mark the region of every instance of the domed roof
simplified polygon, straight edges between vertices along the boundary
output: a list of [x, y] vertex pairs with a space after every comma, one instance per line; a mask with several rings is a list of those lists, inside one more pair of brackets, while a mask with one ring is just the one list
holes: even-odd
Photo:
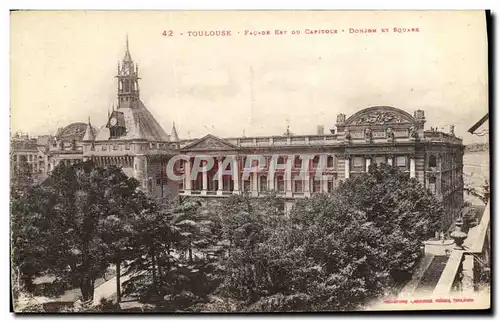
[[61, 128], [57, 131], [56, 136], [58, 140], [64, 140], [68, 139], [75, 140], [81, 140], [83, 137], [85, 133], [87, 126], [88, 125], [82, 122], [76, 122], [70, 124], [63, 128]]

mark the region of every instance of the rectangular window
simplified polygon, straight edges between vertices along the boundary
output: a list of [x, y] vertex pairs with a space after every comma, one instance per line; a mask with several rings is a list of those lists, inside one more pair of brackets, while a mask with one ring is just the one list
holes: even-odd
[[299, 193], [303, 192], [303, 185], [302, 180], [294, 180], [294, 192], [298, 192]]
[[328, 188], [327, 186], [328, 192], [332, 192], [334, 189], [334, 182], [333, 178], [329, 178], [328, 181]]
[[364, 158], [360, 157], [354, 157], [353, 160], [353, 167], [358, 168], [362, 168], [364, 165]]
[[282, 176], [279, 176], [276, 178], [277, 182], [277, 190], [281, 192], [284, 192], [285, 190], [285, 184], [284, 180]]
[[383, 163], [386, 163], [386, 158], [383, 156], [377, 156], [379, 157], [375, 157], [374, 162], [375, 160], [375, 163], [379, 165]]
[[125, 143], [125, 148], [126, 150], [130, 150], [130, 144], [129, 143]]
[[320, 192], [321, 190], [321, 181], [318, 179], [314, 178], [312, 179], [313, 181], [313, 192]]
[[163, 185], [166, 185], [167, 183], [167, 178], [165, 174], [164, 174], [162, 179], [162, 174], [160, 173], [156, 175], [156, 183], [157, 185], [161, 185], [163, 180]]
[[267, 191], [267, 177], [265, 176], [261, 176], [260, 179], [260, 191]]
[[432, 193], [436, 193], [436, 178], [434, 177], [430, 177], [429, 180], [429, 189]]
[[407, 161], [406, 156], [397, 156], [396, 159], [396, 166], [401, 167], [406, 167], [406, 163]]
[[107, 146], [105, 145], [102, 146], [102, 151], [106, 151], [107, 150]]
[[250, 180], [244, 180], [244, 186], [243, 184], [244, 188], [244, 191], [250, 191]]

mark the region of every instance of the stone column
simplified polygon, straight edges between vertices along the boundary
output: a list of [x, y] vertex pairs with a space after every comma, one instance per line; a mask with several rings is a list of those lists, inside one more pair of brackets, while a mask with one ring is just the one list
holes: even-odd
[[268, 165], [268, 190], [275, 190], [275, 173], [276, 169], [272, 168], [271, 164], [272, 165], [273, 160], [271, 157], [268, 161], [268, 158], [266, 158], [266, 161]]
[[240, 174], [239, 169], [239, 162], [238, 157], [235, 156], [232, 161], [232, 167], [233, 173], [232, 177], [233, 183], [233, 194], [239, 194], [240, 189], [239, 184], [239, 178]]
[[347, 157], [345, 159], [345, 179], [349, 179], [350, 177], [350, 159], [351, 158]]
[[387, 158], [387, 161], [388, 165], [392, 166], [393, 164], [393, 157], [391, 156]]
[[322, 179], [321, 183], [322, 187], [322, 191], [326, 193], [328, 192], [328, 177], [325, 175], [323, 175], [321, 181]]
[[206, 195], [207, 193], [208, 183], [208, 179], [207, 166], [206, 168], [207, 163], [204, 159], [203, 161], [202, 174], [202, 189], [201, 193], [202, 195]]
[[416, 170], [415, 159], [416, 158], [412, 157], [410, 159], [410, 178], [415, 178], [416, 174]]
[[185, 161], [184, 171], [185, 173], [184, 180], [185, 178], [184, 186], [184, 190], [185, 194], [191, 194], [191, 186], [192, 182], [191, 173], [191, 158], [189, 158], [189, 159]]
[[251, 183], [251, 192], [252, 196], [258, 196], [258, 172], [254, 171], [256, 172], [252, 172], [251, 179], [250, 177]]
[[222, 195], [223, 187], [223, 170], [222, 168], [223, 158], [224, 157], [220, 156], [217, 158], [218, 164], [218, 169], [217, 173], [218, 183], [218, 188], [217, 195]]
[[288, 155], [287, 158], [286, 162], [285, 177], [285, 191], [286, 189], [285, 196], [288, 197], [292, 197], [292, 168], [294, 159], [294, 155]]
[[[147, 174], [146, 157], [143, 155], [139, 156], [135, 156], [134, 159], [134, 178], [138, 180], [140, 182], [142, 189], [147, 189]], [[66, 163], [66, 159], [64, 162]]]
[[311, 183], [310, 176], [310, 159], [307, 160], [308, 164], [305, 169], [304, 188], [304, 192], [307, 197], [311, 196], [310, 195], [311, 188], [310, 187], [310, 181]]
[[371, 164], [371, 158], [367, 157], [365, 157], [366, 171], [367, 173], [369, 170], [369, 168]]

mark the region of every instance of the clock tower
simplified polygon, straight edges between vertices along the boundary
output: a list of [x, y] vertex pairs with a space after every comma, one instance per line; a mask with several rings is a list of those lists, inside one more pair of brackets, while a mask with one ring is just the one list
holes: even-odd
[[132, 108], [136, 107], [139, 100], [139, 87], [138, 80], [140, 79], [138, 76], [138, 67], [133, 61], [130, 54], [128, 40], [128, 35], [126, 38], [126, 47], [124, 57], [121, 63], [122, 64], [118, 63], [118, 73], [116, 77], [118, 81], [117, 83], [118, 107], [119, 108], [129, 107]]

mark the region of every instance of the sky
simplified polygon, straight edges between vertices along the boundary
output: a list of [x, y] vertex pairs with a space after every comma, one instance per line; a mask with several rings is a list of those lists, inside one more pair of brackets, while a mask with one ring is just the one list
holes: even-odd
[[[239, 12], [224, 11], [20, 11], [11, 13], [11, 132], [25, 131], [31, 135], [54, 134], [58, 128], [74, 122], [86, 122], [89, 116], [94, 126], [99, 127], [106, 123], [108, 111], [116, 99], [116, 82], [117, 64], [123, 57], [127, 34], [132, 58], [139, 66], [141, 98], [168, 134], [174, 121], [181, 139], [201, 137], [209, 133], [222, 137], [284, 134], [288, 125], [293, 134], [315, 134], [318, 125], [323, 125], [326, 133], [335, 125], [337, 113], [351, 115], [364, 108], [380, 105], [393, 106], [411, 113], [422, 108], [427, 118], [426, 128], [454, 125], [456, 135], [463, 138], [465, 143], [484, 142], [484, 138], [465, 132], [488, 111], [487, 45], [485, 17], [482, 11], [282, 11]], [[211, 37], [206, 36], [190, 37], [188, 31], [216, 31], [231, 31], [231, 36]], [[306, 34], [306, 30], [337, 30], [337, 34]], [[419, 32], [393, 33], [394, 28], [418, 28]], [[377, 29], [377, 33], [349, 33], [351, 29]], [[271, 35], [244, 35], [246, 31], [270, 31]], [[275, 30], [288, 31], [276, 36]], [[390, 32], [382, 32], [381, 28], [388, 28]]]

